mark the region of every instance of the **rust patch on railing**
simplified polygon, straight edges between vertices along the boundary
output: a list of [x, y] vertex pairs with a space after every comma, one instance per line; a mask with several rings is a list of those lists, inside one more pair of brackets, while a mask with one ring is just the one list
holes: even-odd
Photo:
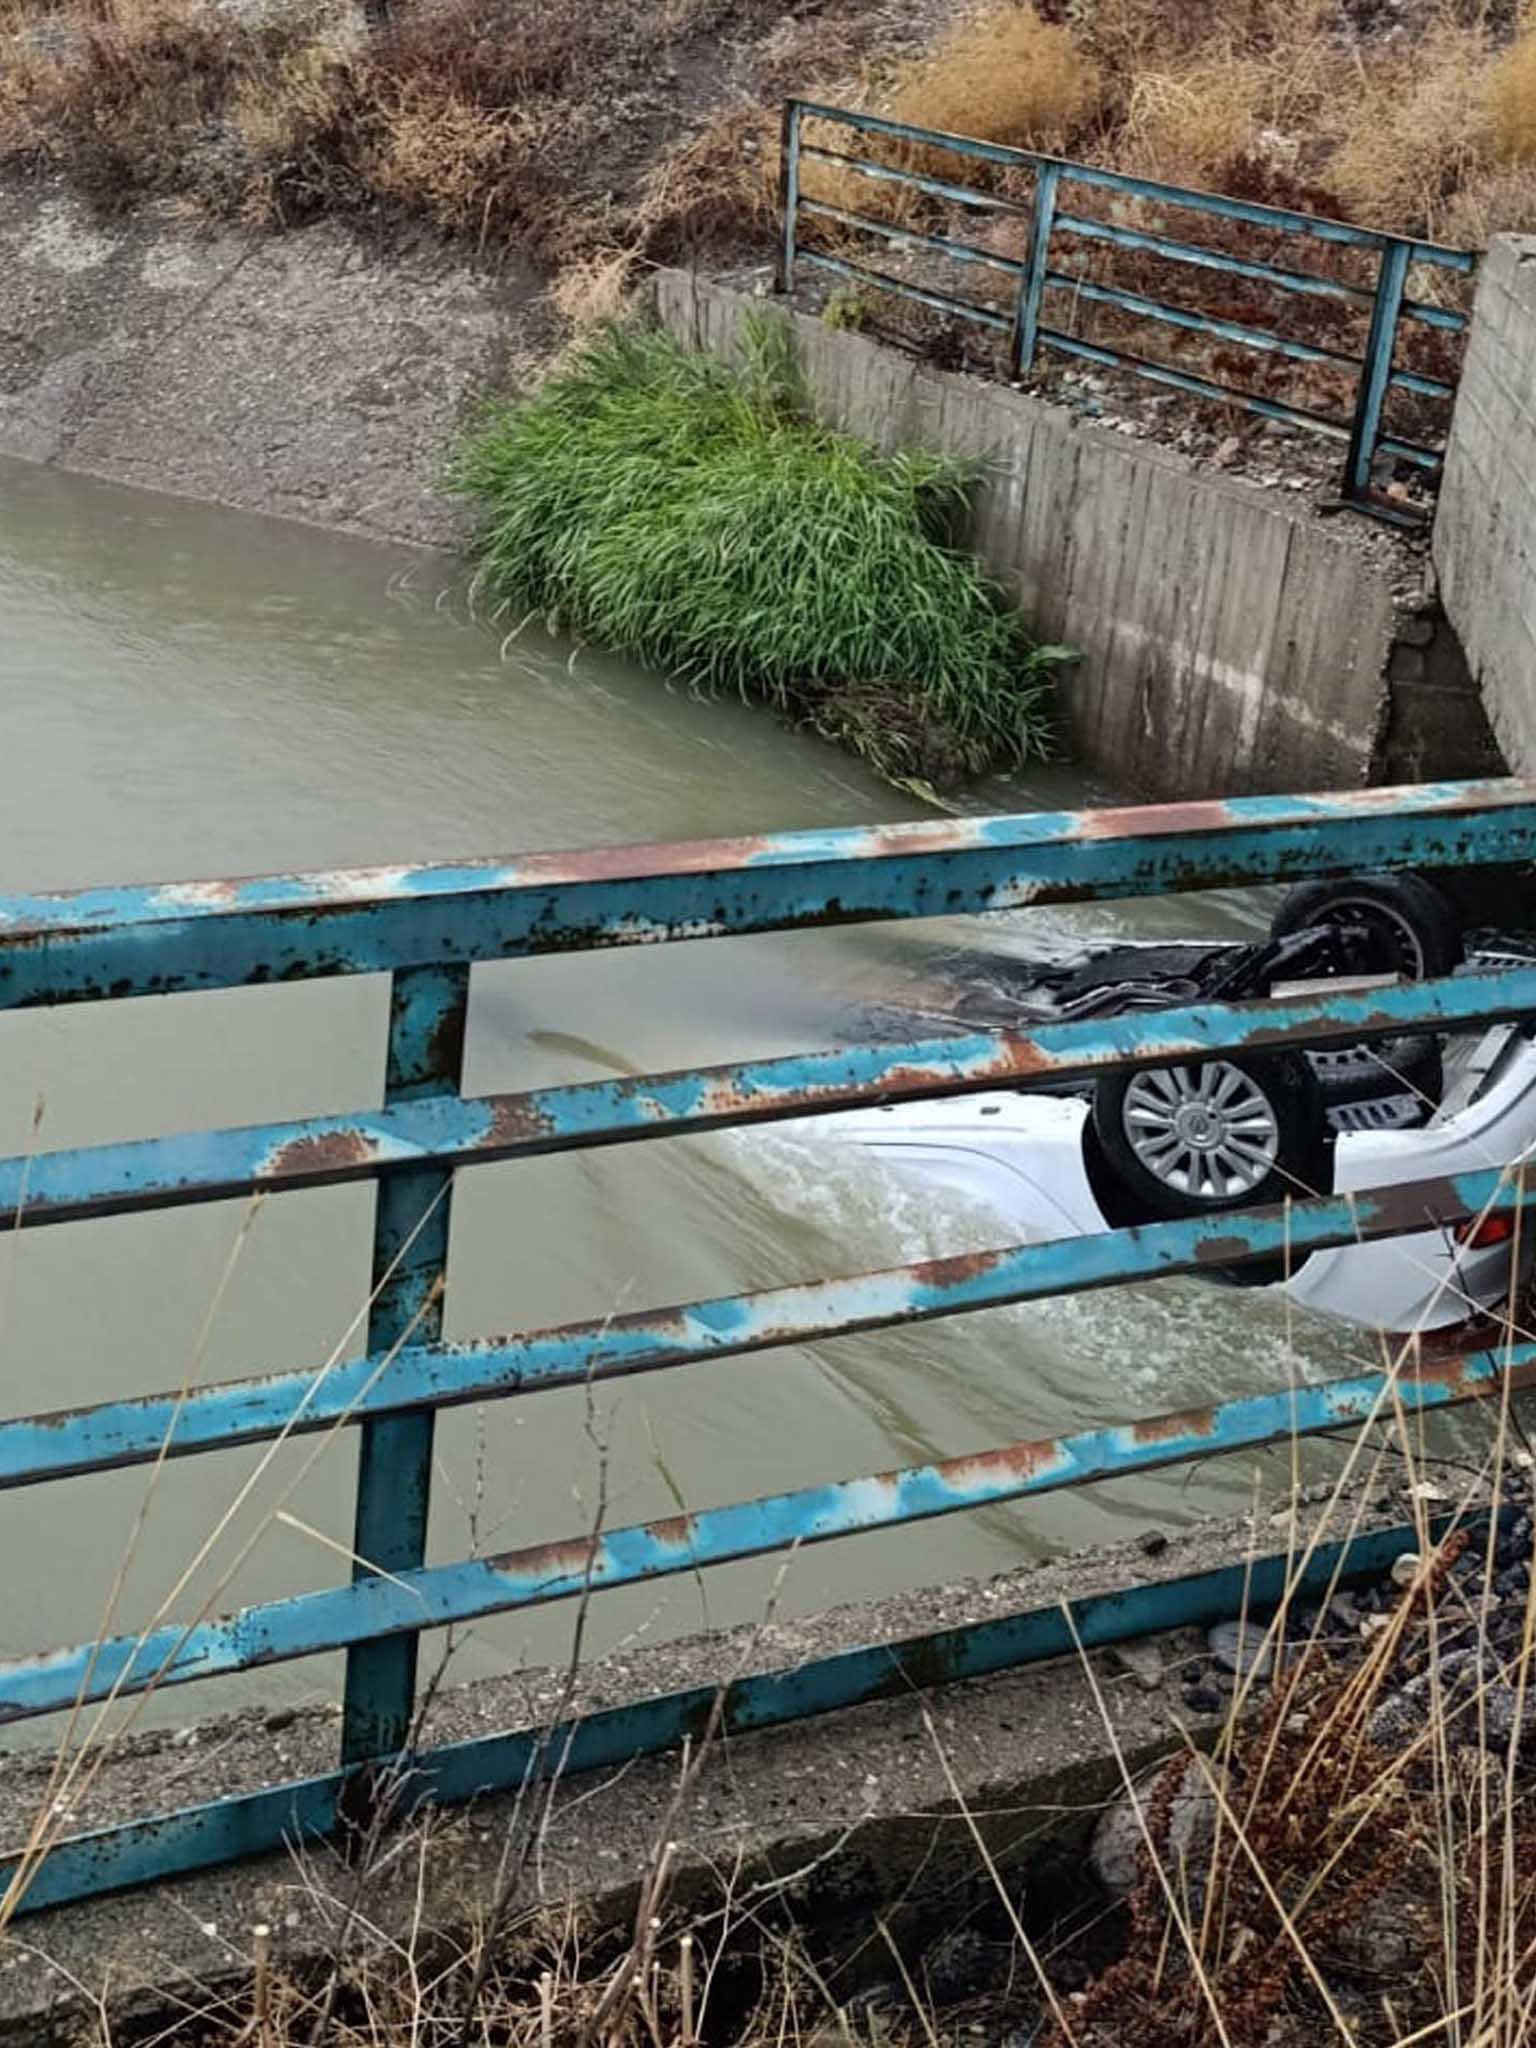
[[262, 1180], [296, 1178], [367, 1169], [377, 1165], [377, 1146], [365, 1132], [354, 1129], [344, 1129], [318, 1134], [309, 1134], [289, 1140], [275, 1151], [261, 1176]]
[[1142, 1445], [1169, 1442], [1184, 1437], [1212, 1438], [1216, 1433], [1217, 1409], [1211, 1405], [1142, 1419], [1130, 1427], [1134, 1442]]

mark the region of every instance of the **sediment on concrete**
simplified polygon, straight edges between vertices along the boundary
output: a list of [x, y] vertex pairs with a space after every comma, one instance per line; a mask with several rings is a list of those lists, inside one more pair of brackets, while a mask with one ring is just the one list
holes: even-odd
[[1518, 773], [1536, 773], [1536, 237], [1495, 236], [1480, 268], [1474, 311], [1452, 423], [1433, 537], [1433, 553], [1445, 609], [1460, 638], [1504, 754]]
[[[1205, 1649], [1202, 1631], [1189, 1629], [1150, 1639], [1156, 1655], [1129, 1669], [1112, 1648], [874, 1704], [721, 1743], [679, 1806], [679, 1755], [642, 1759], [609, 1777], [573, 1779], [555, 1798], [524, 1905], [577, 1903], [590, 1929], [623, 1925], [652, 1847], [675, 1839], [675, 1902], [702, 1910], [718, 1899], [722, 1875], [780, 1886], [785, 1909], [813, 1920], [835, 1950], [837, 1922], [866, 1934], [877, 1912], [898, 1932], [947, 1924], [993, 1883], [976, 1851], [973, 1821], [1006, 1880], [1026, 1888], [1042, 1857], [1080, 1853], [1101, 1811], [1123, 1791], [1124, 1771], [1148, 1767], [1215, 1725], [1189, 1713], [1180, 1688], [1184, 1668]], [[628, 1653], [585, 1668], [572, 1702], [565, 1672], [518, 1672], [437, 1694], [423, 1740], [443, 1743], [693, 1686], [723, 1683], [749, 1670], [794, 1668], [826, 1654], [1211, 1570], [1300, 1542], [1325, 1516], [1324, 1541], [1346, 1534], [1356, 1509], [1303, 1508], [1295, 1518], [1211, 1522], [1154, 1544], [1075, 1554], [995, 1578]], [[244, 1981], [255, 1926], [273, 1929], [278, 1959], [296, 1968], [328, 1955], [344, 1873], [326, 1848], [278, 1856], [25, 1917], [0, 1946], [0, 2044], [67, 2041], [98, 1997], [122, 2018], [158, 2011], [192, 1985], [215, 1991]], [[333, 1769], [337, 1721], [325, 1709], [254, 1716], [127, 1740], [71, 1814], [71, 1828], [92, 1827]], [[368, 1885], [369, 1938], [386, 1944], [413, 1924], [420, 1882], [431, 1929], [468, 1927], [489, 1898], [513, 1803], [500, 1795], [439, 1818], [419, 1856], [395, 1857]], [[21, 1840], [49, 1780], [45, 1756], [14, 1751], [0, 1769], [0, 1844]], [[1360, 1507], [1360, 1527], [1403, 1520], [1391, 1501]]]
[[1457, 676], [1454, 639], [1440, 622], [1433, 689], [1425, 667], [1426, 586], [1423, 550], [1347, 511], [1325, 519], [1310, 505], [1291, 505], [1255, 485], [1214, 475], [1178, 453], [1087, 424], [1029, 393], [927, 368], [880, 342], [681, 272], [658, 277], [653, 298], [661, 322], [693, 345], [730, 355], [739, 345], [745, 320], [766, 314], [791, 321], [801, 365], [819, 401], [837, 424], [885, 449], [922, 444], [981, 464], [974, 500], [974, 545], [1041, 639], [1076, 647], [1081, 657], [1063, 687], [1065, 725], [1075, 754], [1128, 787], [1175, 797], [1368, 784], [1435, 755], [1437, 775], [1484, 774], [1495, 757], [1468, 678]]
[[58, 185], [0, 178], [0, 453], [125, 483], [396, 541], [452, 546], [467, 530], [463, 507], [440, 487], [461, 410], [477, 389], [502, 381], [540, 281], [515, 263], [492, 272], [426, 238], [378, 240], [331, 221], [279, 234], [204, 231], [152, 209], [101, 220]]

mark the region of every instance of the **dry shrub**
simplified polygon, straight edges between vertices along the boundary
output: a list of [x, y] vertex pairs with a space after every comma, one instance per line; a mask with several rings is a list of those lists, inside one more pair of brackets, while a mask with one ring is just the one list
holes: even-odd
[[1115, 151], [1118, 168], [1168, 182], [1201, 186], [1213, 183], [1227, 164], [1258, 151], [1269, 81], [1264, 61], [1227, 52], [1194, 61], [1179, 70], [1143, 70], [1132, 84]]
[[478, 222], [504, 221], [531, 184], [535, 185], [545, 129], [537, 112], [494, 111], [429, 76], [401, 78], [380, 102], [379, 139], [365, 161], [370, 186], [382, 196], [423, 211], [436, 225], [449, 231], [474, 229]]
[[624, 223], [636, 253], [655, 263], [687, 262], [709, 248], [747, 240], [764, 240], [773, 233], [777, 217], [778, 117], [751, 103], [739, 103], [716, 114], [695, 132], [662, 152], [643, 178], [639, 194]]
[[[1045, 22], [1033, 7], [1015, 0], [994, 0], [980, 11], [962, 17], [928, 55], [898, 65], [880, 102], [883, 113], [912, 125], [1043, 152], [1060, 153], [1084, 139], [1101, 105], [1103, 86], [1098, 66], [1066, 26]], [[876, 198], [870, 181], [856, 173], [808, 162], [802, 175], [802, 190], [808, 197], [904, 224], [918, 223], [933, 208], [912, 189], [882, 185]], [[985, 184], [990, 176], [984, 168], [945, 149], [896, 144], [842, 130], [814, 131], [806, 138], [844, 153], [853, 152], [937, 178]]]
[[1454, 246], [1483, 248], [1496, 233], [1536, 233], [1536, 162], [1491, 170], [1448, 197], [1431, 215], [1428, 225], [1433, 238]]
[[1419, 228], [1450, 195], [1476, 177], [1491, 157], [1492, 137], [1488, 89], [1489, 48], [1482, 29], [1458, 24], [1447, 17], [1436, 23], [1414, 49], [1399, 56], [1378, 54], [1369, 65], [1357, 65], [1352, 93], [1336, 102], [1328, 178], [1352, 217], [1371, 225], [1400, 230]]
[[617, 248], [572, 260], [558, 274], [548, 293], [551, 305], [570, 335], [578, 341], [606, 324], [619, 320], [628, 308], [636, 265], [635, 255], [629, 248]]
[[1103, 89], [1098, 67], [1065, 26], [1047, 23], [1029, 6], [1010, 0], [993, 4], [957, 23], [926, 59], [909, 65], [896, 75], [886, 106], [892, 117], [912, 124], [1029, 149], [1059, 152], [1084, 131], [1098, 107]]
[[1536, 164], [1536, 9], [1528, 14], [1525, 27], [1507, 53], [1495, 65], [1489, 83], [1489, 103], [1494, 154], [1501, 163], [1523, 165]]

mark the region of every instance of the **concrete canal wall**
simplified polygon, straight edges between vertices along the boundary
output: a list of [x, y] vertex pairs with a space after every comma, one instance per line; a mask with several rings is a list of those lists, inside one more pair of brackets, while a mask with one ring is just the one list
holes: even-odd
[[1481, 271], [1434, 533], [1434, 556], [1446, 607], [1480, 683], [1488, 715], [1511, 767], [1526, 775], [1536, 772], [1536, 238], [1505, 236], [1494, 241]]
[[885, 449], [918, 443], [985, 464], [975, 499], [977, 549], [1044, 639], [1073, 645], [1082, 657], [1065, 688], [1067, 734], [1078, 757], [1119, 784], [1168, 798], [1315, 788], [1490, 772], [1498, 764], [1461, 651], [1426, 587], [1424, 558], [1387, 529], [1347, 513], [1329, 519], [1268, 489], [1214, 474], [1174, 451], [1091, 425], [1024, 392], [928, 369], [881, 343], [680, 272], [664, 273], [655, 284], [656, 311], [671, 331], [699, 346], [730, 354], [753, 314], [791, 319], [803, 371], [831, 417]]

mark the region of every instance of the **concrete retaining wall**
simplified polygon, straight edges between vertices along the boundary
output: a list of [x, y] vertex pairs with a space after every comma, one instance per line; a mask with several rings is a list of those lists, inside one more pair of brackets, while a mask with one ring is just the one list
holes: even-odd
[[1479, 680], [1488, 715], [1510, 765], [1525, 775], [1536, 772], [1536, 238], [1496, 237], [1481, 269], [1471, 332], [1451, 432], [1432, 546], [1444, 603]]
[[[1087, 425], [1023, 392], [926, 369], [886, 346], [805, 315], [774, 312], [793, 320], [802, 367], [832, 418], [883, 448], [917, 444], [988, 462], [976, 499], [976, 546], [1041, 637], [1082, 651], [1065, 691], [1070, 740], [1079, 757], [1122, 785], [1172, 797], [1359, 785], [1382, 778], [1396, 762], [1424, 763], [1439, 775], [1485, 773], [1493, 763], [1470, 683], [1422, 602], [1422, 564], [1395, 535], [1347, 513], [1327, 521], [1256, 486], [1211, 475], [1175, 452]], [[656, 310], [667, 327], [696, 345], [729, 353], [748, 314], [771, 309], [739, 293], [673, 271], [657, 279]], [[1424, 643], [1440, 639], [1433, 692], [1413, 694], [1427, 676]], [[1408, 620], [1410, 653], [1393, 662], [1398, 624]], [[1427, 736], [1417, 720], [1424, 707], [1436, 717]]]

